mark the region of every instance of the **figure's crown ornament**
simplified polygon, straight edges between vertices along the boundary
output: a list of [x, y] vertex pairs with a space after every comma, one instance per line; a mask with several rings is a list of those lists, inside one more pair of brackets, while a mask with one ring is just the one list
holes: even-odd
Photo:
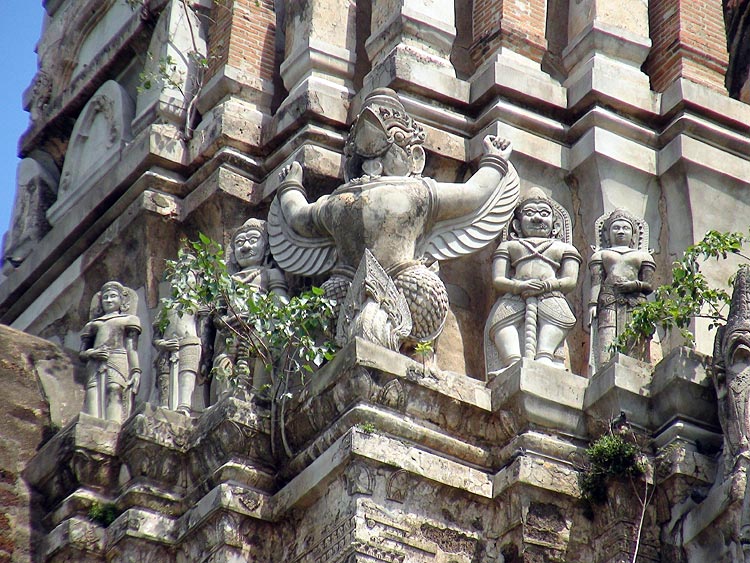
[[137, 294], [131, 289], [116, 281], [107, 281], [102, 286], [100, 290], [92, 298], [89, 310], [89, 318], [92, 319], [102, 316], [104, 312], [101, 301], [102, 296], [109, 290], [115, 290], [120, 294], [121, 300], [120, 313], [134, 313], [137, 309]]
[[572, 224], [570, 216], [566, 209], [556, 201], [549, 196], [540, 188], [535, 186], [530, 188], [521, 198], [514, 209], [514, 218], [505, 228], [503, 232], [503, 240], [522, 238], [519, 221], [521, 212], [526, 205], [530, 203], [545, 203], [550, 207], [553, 213], [553, 224], [551, 238], [555, 238], [567, 243], [570, 243], [572, 239]]
[[631, 225], [633, 233], [631, 245], [634, 249], [649, 251], [648, 247], [649, 237], [649, 227], [645, 220], [636, 216], [624, 208], [616, 208], [610, 213], [606, 213], [597, 219], [595, 226], [595, 230], [597, 234], [598, 247], [592, 247], [594, 250], [611, 247], [611, 242], [609, 239], [609, 231], [612, 224], [619, 220], [627, 221]]
[[378, 88], [369, 94], [363, 103], [362, 107], [350, 130], [346, 143], [346, 150], [349, 155], [356, 154], [369, 159], [384, 154], [393, 143], [409, 152], [413, 146], [423, 144], [426, 137], [424, 130], [406, 111], [396, 92], [388, 88]]

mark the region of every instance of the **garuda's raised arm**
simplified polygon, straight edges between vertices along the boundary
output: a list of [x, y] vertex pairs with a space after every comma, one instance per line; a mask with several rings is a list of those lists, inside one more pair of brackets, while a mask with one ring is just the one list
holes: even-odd
[[435, 221], [425, 239], [422, 252], [436, 260], [448, 259], [476, 252], [494, 240], [510, 220], [519, 196], [519, 178], [509, 159], [512, 149], [510, 141], [487, 135], [483, 142], [485, 153], [480, 161], [479, 170], [465, 183], [437, 183], [436, 190], [437, 208], [434, 213]]

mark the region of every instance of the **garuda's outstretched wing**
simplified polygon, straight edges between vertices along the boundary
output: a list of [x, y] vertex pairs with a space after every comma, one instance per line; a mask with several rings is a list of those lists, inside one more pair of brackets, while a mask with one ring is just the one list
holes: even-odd
[[334, 239], [328, 236], [308, 237], [297, 234], [286, 219], [283, 209], [276, 196], [270, 207], [267, 226], [271, 251], [274, 259], [281, 269], [294, 274], [312, 276], [324, 273], [332, 268], [337, 259]]
[[520, 190], [519, 176], [511, 164], [503, 180], [480, 208], [472, 213], [453, 219], [437, 222], [427, 235], [421, 249], [423, 255], [427, 255], [436, 260], [444, 260], [474, 253], [493, 241], [497, 237], [512, 218], [513, 211], [518, 201]]

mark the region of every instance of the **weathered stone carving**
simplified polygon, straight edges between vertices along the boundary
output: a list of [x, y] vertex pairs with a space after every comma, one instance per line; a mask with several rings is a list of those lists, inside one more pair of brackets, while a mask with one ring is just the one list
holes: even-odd
[[365, 248], [365, 253], [353, 279], [340, 310], [337, 332], [337, 342], [342, 346], [354, 338], [358, 337], [397, 351], [400, 344], [409, 334], [412, 328], [412, 319], [406, 299], [369, 250]]
[[[597, 219], [598, 245], [589, 263], [591, 275], [591, 291], [589, 303], [589, 323], [591, 327], [591, 350], [589, 363], [594, 374], [612, 357], [610, 347], [630, 320], [635, 306], [645, 301], [647, 295], [653, 291], [652, 285], [655, 263], [648, 249], [649, 231], [647, 223], [623, 209], [618, 209]], [[642, 356], [634, 346], [627, 352], [632, 355]]]
[[203, 319], [196, 315], [185, 313], [180, 316], [176, 311], [167, 311], [168, 325], [161, 334], [157, 333], [153, 343], [159, 352], [157, 360], [157, 382], [160, 404], [165, 407], [189, 415], [193, 408], [193, 396], [201, 365], [202, 344], [200, 336], [202, 331], [198, 328]]
[[52, 96], [53, 81], [49, 73], [41, 69], [32, 80], [31, 101], [29, 108], [32, 120], [37, 121], [45, 115]]
[[128, 417], [132, 409], [132, 401], [139, 388], [141, 371], [137, 353], [138, 338], [141, 332], [141, 326], [138, 317], [132, 314], [137, 308], [137, 296], [134, 291], [115, 281], [111, 281], [104, 284], [92, 299], [90, 310], [90, 320], [85, 326], [81, 334], [80, 358], [87, 363], [86, 393], [83, 412], [97, 417], [120, 422]]
[[[251, 218], [235, 231], [232, 238], [230, 267], [234, 270], [233, 276], [236, 280], [249, 285], [264, 293], [272, 293], [282, 299], [288, 299], [288, 288], [282, 271], [271, 265], [266, 221]], [[238, 320], [236, 315], [229, 312], [214, 320], [217, 332], [214, 349], [213, 368], [214, 374], [246, 374], [246, 379], [239, 384], [248, 391], [251, 386], [258, 387], [264, 383], [266, 375], [263, 363], [252, 357], [250, 351], [239, 345], [231, 339], [231, 327], [237, 328]], [[214, 376], [211, 381], [211, 402], [213, 403], [231, 390], [228, 381], [224, 378]], [[246, 314], [242, 309], [242, 303], [233, 303], [233, 309], [241, 316]]]
[[556, 354], [569, 330], [574, 326], [576, 319], [564, 295], [572, 291], [576, 286], [581, 258], [579, 253], [571, 244], [571, 222], [567, 211], [538, 188], [532, 188], [526, 196], [515, 208], [514, 217], [493, 257], [493, 285], [500, 295], [492, 309], [485, 328], [485, 358], [488, 375], [511, 365], [523, 356], [545, 362], [561, 364], [561, 359]]
[[59, 173], [51, 161], [46, 167], [42, 162], [33, 158], [25, 158], [19, 164], [17, 174], [17, 190], [10, 227], [4, 242], [3, 259], [12, 267], [18, 267], [28, 256], [34, 247], [50, 229], [45, 214], [47, 210], [54, 202], [56, 196]]
[[[368, 96], [350, 131], [345, 148], [345, 184], [313, 203], [309, 203], [302, 182], [303, 169], [296, 161], [282, 173], [283, 179], [269, 213], [270, 242], [275, 258], [285, 271], [306, 275], [333, 274], [323, 285], [327, 295], [342, 303], [349, 290], [356, 269], [368, 249], [404, 297], [410, 312], [412, 327], [407, 339], [415, 341], [431, 340], [441, 333], [448, 309], [447, 291], [439, 277], [426, 264], [475, 252], [493, 240], [508, 221], [518, 196], [518, 176], [508, 162], [511, 151], [510, 143], [491, 136], [484, 139], [485, 154], [476, 173], [464, 184], [442, 183], [420, 176], [425, 164], [424, 131], [406, 112], [396, 93], [388, 89], [377, 89]], [[392, 326], [400, 325], [399, 319], [389, 319]]]
[[750, 359], [750, 269], [744, 265], [737, 273], [727, 323], [718, 329], [715, 339], [713, 361], [713, 376], [719, 402], [719, 416], [724, 435], [724, 452], [727, 469], [730, 471], [739, 456], [749, 457], [750, 443]]
[[47, 216], [51, 224], [56, 225], [71, 207], [81, 200], [100, 178], [100, 171], [110, 169], [114, 162], [121, 157], [121, 152], [125, 145], [132, 137], [130, 125], [134, 114], [133, 102], [124, 88], [114, 81], [110, 80], [102, 85], [85, 106], [77, 120], [72, 132], [61, 174], [57, 201], [48, 211]]
[[750, 488], [747, 483], [750, 472], [750, 267], [742, 266], [739, 270], [735, 279], [730, 309], [726, 324], [718, 329], [715, 339], [713, 358], [712, 374], [719, 403], [718, 414], [724, 437], [724, 479], [731, 479], [732, 474], [744, 474], [744, 497], [734, 540], [736, 552], [733, 561], [750, 561]]

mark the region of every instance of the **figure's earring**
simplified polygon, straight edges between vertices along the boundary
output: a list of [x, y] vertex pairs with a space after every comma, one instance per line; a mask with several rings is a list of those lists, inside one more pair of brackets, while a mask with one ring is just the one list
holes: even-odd
[[411, 157], [412, 161], [411, 166], [411, 173], [414, 175], [420, 175], [423, 171], [425, 166], [426, 160], [426, 156], [423, 147], [419, 145], [411, 146]]

